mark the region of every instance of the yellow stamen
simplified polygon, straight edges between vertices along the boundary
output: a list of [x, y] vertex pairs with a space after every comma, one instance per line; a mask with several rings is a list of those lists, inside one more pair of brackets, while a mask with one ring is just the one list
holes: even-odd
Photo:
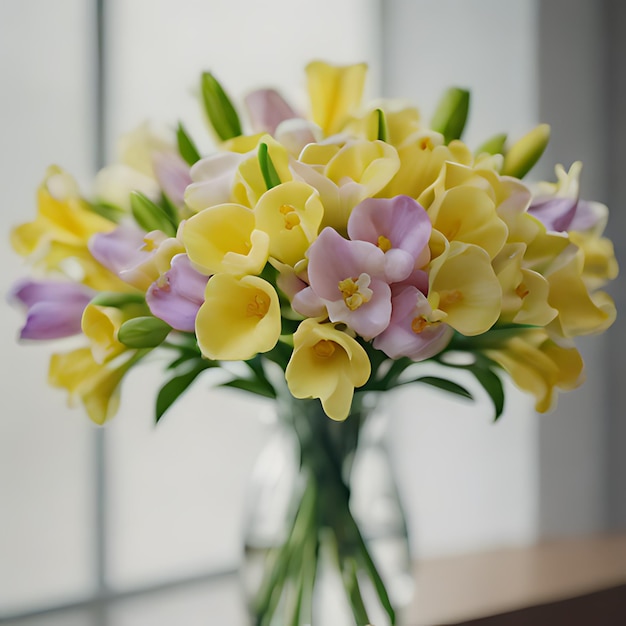
[[151, 238], [147, 236], [142, 239], [144, 244], [141, 249], [141, 250], [146, 252], [150, 252], [156, 249], [157, 247], [156, 242]]
[[516, 295], [520, 298], [523, 299], [529, 294], [529, 290], [524, 283], [520, 283], [518, 286], [515, 290]]
[[158, 278], [156, 282], [157, 287], [161, 290], [169, 292], [171, 289], [169, 281], [166, 275], [165, 274], [161, 274]]
[[335, 342], [328, 340], [319, 340], [313, 347], [313, 351], [318, 357], [325, 358], [332, 356], [335, 351]]
[[434, 146], [430, 137], [425, 137], [420, 140], [419, 147], [423, 150], [432, 150]]
[[371, 280], [369, 274], [363, 273], [357, 278], [346, 278], [338, 283], [338, 287], [342, 295], [346, 306], [352, 311], [358, 309], [362, 304], [366, 303], [371, 299], [373, 292], [369, 287]]
[[386, 252], [392, 248], [392, 245], [390, 240], [386, 237], [382, 235], [381, 234], [378, 238], [378, 247], [384, 252]]
[[246, 315], [249, 317], [255, 316], [261, 319], [267, 314], [270, 304], [270, 299], [268, 295], [259, 291], [247, 305]]
[[430, 324], [424, 316], [417, 316], [412, 320], [411, 327], [412, 331], [416, 334], [419, 334], [425, 330]]
[[294, 207], [290, 205], [284, 204], [279, 208], [280, 213], [284, 216], [285, 228], [288, 230], [292, 230], [296, 226], [300, 225], [300, 217], [296, 212]]
[[462, 292], [459, 290], [451, 290], [451, 291], [440, 292], [440, 309], [443, 305], [443, 307], [456, 304], [460, 302], [464, 299]]

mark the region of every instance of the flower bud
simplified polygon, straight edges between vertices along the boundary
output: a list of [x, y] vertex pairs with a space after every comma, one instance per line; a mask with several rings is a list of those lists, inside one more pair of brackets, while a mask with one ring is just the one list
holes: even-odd
[[230, 100], [219, 83], [211, 73], [207, 72], [202, 74], [201, 85], [202, 96], [206, 113], [213, 128], [219, 138], [223, 141], [240, 136], [242, 133], [240, 122], [237, 114]]
[[511, 176], [522, 178], [529, 172], [543, 154], [550, 138], [550, 127], [546, 124], [540, 124], [516, 142], [505, 155], [501, 175]]
[[118, 340], [129, 348], [152, 348], [161, 344], [172, 330], [171, 326], [159, 319], [151, 316], [144, 316], [131, 319], [123, 323], [118, 332]]
[[469, 110], [470, 98], [470, 91], [454, 87], [447, 90], [439, 102], [431, 123], [431, 129], [442, 134], [446, 144], [461, 137], [466, 123]]

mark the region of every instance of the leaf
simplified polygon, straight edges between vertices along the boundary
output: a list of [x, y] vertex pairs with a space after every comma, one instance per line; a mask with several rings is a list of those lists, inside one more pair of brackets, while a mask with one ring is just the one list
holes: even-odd
[[131, 207], [131, 211], [137, 223], [147, 232], [159, 230], [173, 237], [176, 233], [176, 226], [171, 220], [165, 211], [146, 196], [138, 191], [134, 191], [130, 193]]
[[379, 108], [376, 111], [378, 119], [378, 128], [377, 139], [381, 141], [388, 142], [388, 128], [384, 111]]
[[272, 385], [263, 381], [256, 379], [237, 378], [220, 385], [221, 386], [234, 388], [273, 399], [276, 398], [276, 393]]
[[115, 223], [119, 223], [123, 217], [128, 213], [117, 206], [107, 203], [89, 203], [89, 208], [95, 213]]
[[503, 413], [505, 396], [502, 382], [499, 376], [493, 370], [490, 366], [485, 366], [477, 363], [466, 367], [475, 377], [485, 390], [490, 397], [493, 403], [495, 412], [494, 421], [498, 420]]
[[162, 320], [158, 318], [150, 316], [143, 316], [128, 320], [122, 324], [118, 332], [118, 340], [129, 348], [151, 348], [156, 347], [162, 343], [172, 330], [172, 327]]
[[258, 158], [260, 167], [266, 186], [268, 190], [281, 184], [281, 180], [275, 168], [268, 151], [268, 145], [260, 142], [258, 152]]
[[90, 303], [98, 306], [121, 308], [129, 304], [145, 304], [145, 294], [141, 293], [131, 293], [109, 292], [100, 292], [91, 301]]
[[179, 122], [176, 135], [177, 139], [178, 149], [181, 156], [190, 166], [194, 165], [201, 157], [194, 143], [189, 136], [181, 123]]
[[203, 361], [190, 370], [183, 374], [178, 375], [169, 380], [160, 390], [156, 400], [155, 419], [157, 423], [163, 415], [174, 403], [189, 387], [201, 372], [211, 366]]
[[427, 376], [423, 376], [401, 384], [417, 383], [418, 382], [429, 385], [444, 391], [472, 400], [474, 399], [471, 393], [464, 387], [450, 380], [437, 377]]
[[161, 207], [171, 223], [177, 228], [179, 223], [178, 209], [176, 207], [165, 193], [162, 193], [161, 203]]
[[446, 144], [461, 137], [468, 117], [470, 100], [470, 92], [464, 89], [454, 87], [448, 89], [444, 94], [439, 102], [431, 123], [431, 129], [444, 135], [444, 140]]
[[486, 153], [492, 155], [499, 154], [503, 154], [505, 142], [506, 142], [507, 136], [506, 134], [498, 134], [488, 139], [475, 150], [475, 154], [478, 155]]
[[227, 95], [220, 84], [214, 76], [208, 72], [203, 72], [201, 82], [201, 89], [204, 106], [210, 122], [219, 138], [223, 141], [240, 136], [242, 133], [240, 121], [235, 109]]

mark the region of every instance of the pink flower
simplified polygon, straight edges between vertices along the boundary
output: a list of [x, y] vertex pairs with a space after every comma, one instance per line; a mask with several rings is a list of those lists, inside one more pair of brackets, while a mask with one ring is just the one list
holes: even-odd
[[385, 274], [385, 255], [381, 249], [368, 241], [349, 241], [340, 236], [334, 229], [326, 227], [307, 251], [309, 260], [308, 275], [311, 289], [326, 307], [331, 322], [343, 322], [367, 340], [380, 334], [389, 323], [391, 312], [391, 291]]
[[393, 359], [408, 357], [415, 361], [421, 361], [429, 358], [441, 352], [449, 343], [453, 335], [453, 329], [445, 323], [432, 323], [428, 321], [429, 316], [432, 311], [425, 295], [413, 285], [392, 285], [392, 310], [390, 322], [387, 328], [375, 338], [373, 344], [375, 348], [380, 350]]
[[393, 198], [366, 198], [353, 209], [348, 222], [348, 234], [352, 240], [367, 241], [375, 245], [385, 252], [385, 270], [389, 282], [398, 282], [408, 277], [415, 267], [423, 267], [429, 260], [429, 252], [428, 243], [432, 228], [430, 220], [425, 210], [414, 199], [407, 196], [400, 195]]

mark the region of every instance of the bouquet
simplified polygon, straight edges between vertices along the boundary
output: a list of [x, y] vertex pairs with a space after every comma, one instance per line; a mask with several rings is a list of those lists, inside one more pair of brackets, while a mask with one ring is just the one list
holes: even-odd
[[431, 121], [425, 122], [415, 107], [396, 101], [360, 103], [367, 70], [363, 64], [340, 67], [314, 61], [305, 68], [311, 110], [302, 116], [276, 91], [263, 88], [246, 96], [246, 125], [221, 84], [208, 72], [201, 76], [201, 100], [217, 144], [213, 153], [202, 156], [181, 123], [167, 138], [144, 126], [123, 139], [120, 161], [98, 172], [91, 197], [85, 198], [68, 172], [51, 166], [39, 190], [36, 219], [16, 227], [10, 236], [14, 249], [29, 260], [37, 277], [17, 283], [11, 296], [27, 309], [21, 339], [49, 340], [78, 334], [80, 346], [50, 357], [49, 384], [67, 390], [71, 404], [80, 401], [93, 421], [103, 425], [118, 409], [121, 382], [128, 371], [156, 351], [170, 355], [164, 383], [156, 398], [156, 421], [207, 370], [227, 372], [226, 386], [287, 402], [301, 441], [301, 466], [308, 471], [285, 539], [271, 558], [253, 610], [261, 624], [288, 610], [292, 624], [306, 619], [316, 574], [314, 563], [324, 534], [330, 529], [352, 612], [358, 624], [369, 623], [361, 592], [365, 575], [393, 623], [395, 614], [381, 576], [352, 515], [345, 464], [357, 445], [364, 392], [385, 392], [400, 385], [422, 383], [471, 399], [473, 392], [449, 377], [412, 374], [412, 364], [429, 360], [450, 369], [469, 371], [490, 396], [496, 420], [504, 409], [502, 372], [535, 398], [539, 413], [552, 408], [558, 391], [576, 388], [584, 379], [583, 361], [572, 339], [606, 330], [616, 318], [614, 303], [601, 288], [618, 273], [611, 243], [604, 235], [608, 208], [579, 198], [580, 163], [556, 168], [556, 182], [522, 183], [547, 146], [550, 128], [542, 124], [514, 142], [499, 134], [473, 149], [460, 140], [469, 110], [469, 92], [454, 88], [445, 93]]

